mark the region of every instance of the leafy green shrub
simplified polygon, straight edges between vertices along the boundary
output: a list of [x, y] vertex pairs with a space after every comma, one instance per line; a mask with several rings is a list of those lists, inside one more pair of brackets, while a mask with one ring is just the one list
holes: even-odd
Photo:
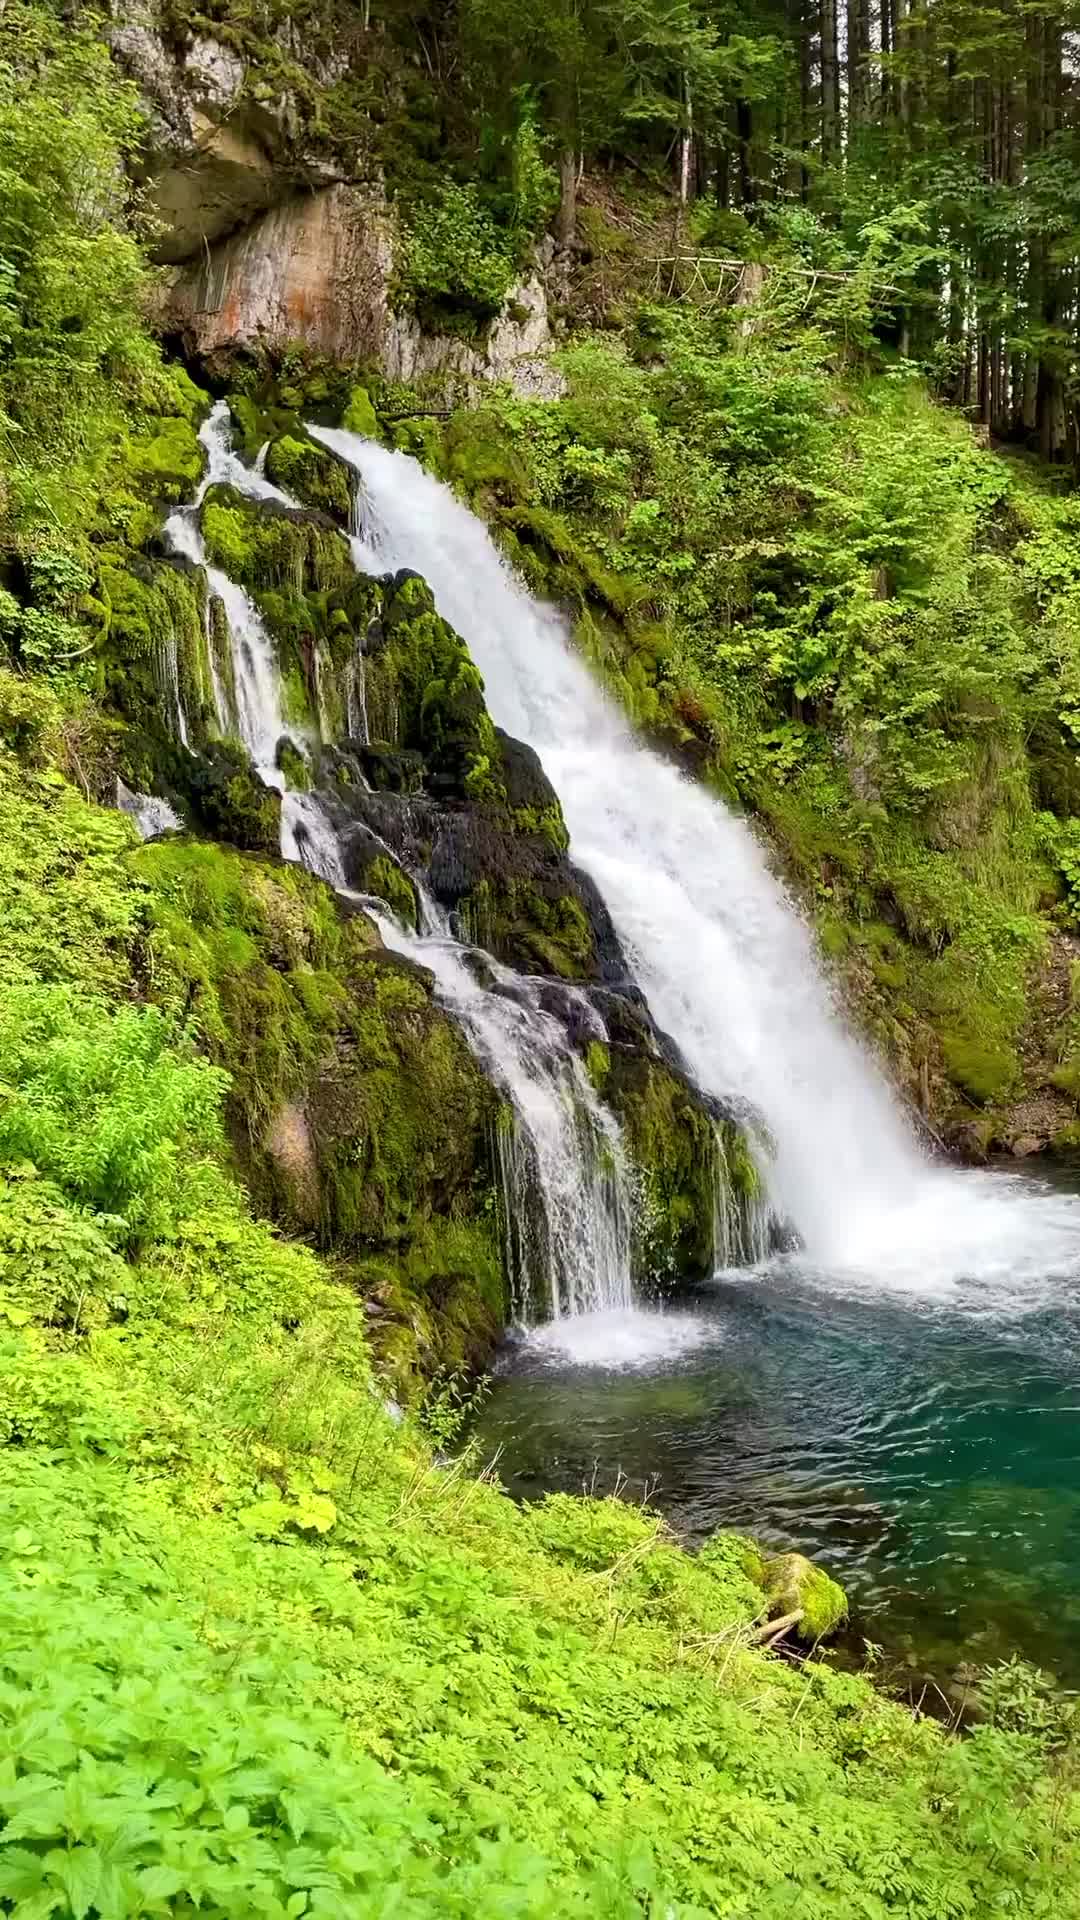
[[1063, 1751], [1080, 1741], [1080, 1707], [1075, 1696], [1065, 1695], [1050, 1676], [1017, 1654], [1008, 1659], [984, 1670], [979, 1679], [977, 1688], [978, 1702], [991, 1725], [1030, 1738], [1045, 1752]]
[[77, 1000], [63, 987], [29, 986], [10, 988], [0, 999], [0, 1070], [4, 1079], [0, 1110], [0, 1161], [28, 1161], [79, 1204], [121, 1218], [132, 1239], [167, 1232], [192, 1177], [191, 1156], [204, 1154], [219, 1142], [221, 1100], [228, 1082], [221, 1070], [170, 1051], [170, 1027], [160, 1011], [126, 1006], [111, 1015]]
[[34, 1321], [79, 1331], [101, 1320], [108, 1308], [124, 1305], [131, 1276], [127, 1264], [118, 1257], [113, 1243], [125, 1224], [113, 1218], [88, 1213], [66, 1205], [60, 1190], [45, 1180], [6, 1177], [0, 1186], [0, 1321], [18, 1327]]
[[417, 205], [410, 212], [399, 270], [399, 286], [405, 299], [420, 310], [445, 321], [458, 314], [477, 322], [492, 318], [502, 304], [515, 275], [511, 245], [497, 227], [472, 186], [446, 182], [435, 200]]

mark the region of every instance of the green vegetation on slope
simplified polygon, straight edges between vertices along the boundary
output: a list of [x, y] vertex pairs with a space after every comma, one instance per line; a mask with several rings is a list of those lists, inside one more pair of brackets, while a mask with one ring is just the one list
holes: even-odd
[[[418, 977], [387, 963], [312, 880], [252, 854], [184, 842], [137, 848], [129, 822], [100, 806], [116, 769], [153, 771], [162, 745], [120, 721], [153, 709], [158, 644], [171, 636], [188, 676], [203, 675], [199, 589], [149, 554], [159, 502], [182, 496], [198, 474], [198, 394], [159, 358], [139, 319], [144, 270], [122, 177], [137, 120], [90, 24], [13, 0], [0, 13], [0, 640], [0, 1337], [0, 1911], [19, 1916], [525, 1916], [902, 1916], [931, 1920], [1080, 1913], [1080, 1815], [1062, 1717], [998, 1679], [990, 1722], [962, 1744], [813, 1660], [796, 1669], [750, 1644], [763, 1613], [799, 1601], [808, 1635], [834, 1625], [842, 1602], [828, 1580], [721, 1536], [691, 1560], [647, 1513], [563, 1497], [523, 1511], [446, 1454], [453, 1404], [395, 1421], [371, 1369], [372, 1344], [403, 1378], [473, 1359], [477, 1298], [491, 1328], [500, 1281], [483, 1187], [437, 1137], [439, 1111], [482, 1130], [484, 1095]], [[666, 729], [771, 817], [839, 925], [838, 941], [935, 977], [983, 884], [1000, 982], [977, 979], [993, 1017], [957, 1036], [1011, 1047], [1020, 974], [1000, 933], [1005, 866], [1042, 840], [1071, 903], [1080, 872], [1070, 828], [1070, 561], [1058, 502], [1023, 488], [1002, 518], [1001, 471], [919, 400], [910, 431], [895, 391], [844, 382], [819, 340], [737, 344], [670, 311], [651, 311], [623, 350], [585, 343], [565, 402], [541, 411], [504, 400], [426, 446], [503, 525], [531, 577], [577, 606], [583, 639], [641, 719]], [[412, 125], [407, 298], [477, 323], [552, 199], [545, 140], [584, 140], [564, 83], [616, 15], [595, 7], [584, 36], [529, 38], [542, 91], [512, 90], [482, 188], [441, 180], [444, 130], [430, 110], [442, 43], [382, 95], [391, 127]], [[969, 869], [975, 837], [956, 846], [953, 895], [928, 882], [926, 922], [955, 896], [956, 925], [898, 944], [902, 834], [924, 851], [927, 813], [968, 788], [988, 792], [988, 875]], [[252, 572], [297, 650], [341, 636], [337, 535], [310, 519]], [[314, 1208], [298, 1107], [326, 1066], [358, 1074], [365, 1125], [344, 1133], [334, 1233]], [[573, 90], [599, 140], [645, 115], [669, 139], [680, 73], [645, 35], [616, 88]], [[265, 847], [275, 836], [234, 750], [217, 748], [191, 806], [205, 829]], [[474, 786], [501, 774], [445, 633], [426, 636], [452, 674], [433, 715], [445, 745], [459, 720]], [[268, 30], [285, 22], [276, 3], [217, 23], [275, 94], [306, 75]], [[1018, 589], [1023, 626], [990, 629], [953, 665], [939, 638], [979, 628], [984, 550]], [[304, 124], [353, 138], [380, 95], [306, 83]], [[883, 823], [835, 750], [851, 715], [873, 737]], [[659, 1084], [621, 1089], [643, 1152], [679, 1091]], [[497, 69], [506, 10], [468, 8], [479, 79]], [[342, 514], [333, 471], [290, 448], [279, 456], [320, 507]], [[515, 828], [559, 849], [558, 808], [506, 792]], [[236, 1166], [287, 1225], [333, 1242], [321, 1255], [253, 1218]], [[892, 541], [883, 472], [918, 496], [911, 526]], [[706, 55], [697, 22], [673, 8], [662, 47]], [[1016, 948], [1034, 950], [1029, 866], [1019, 864]], [[1040, 821], [1033, 819], [1021, 741], [1038, 742]], [[242, 511], [219, 496], [217, 534], [249, 539]], [[656, 1153], [660, 1199], [680, 1189], [686, 1165]], [[914, 734], [923, 675], [934, 725], [924, 762]], [[680, 1212], [665, 1257], [682, 1260], [697, 1221]], [[324, 51], [320, 9], [287, 12]], [[557, 925], [553, 969], [581, 929]], [[619, 1061], [592, 1052], [592, 1075], [618, 1078]], [[1034, 635], [1030, 685], [1016, 658]]]
[[[462, 1460], [435, 1459], [453, 1433], [453, 1402], [434, 1398], [421, 1422], [393, 1420], [370, 1374], [364, 1307], [335, 1269], [253, 1221], [225, 1168], [224, 1073], [193, 1054], [170, 986], [159, 1009], [143, 998], [176, 939], [166, 977], [200, 979], [224, 901], [241, 944], [266, 916], [294, 946], [317, 908], [315, 883], [254, 864], [253, 891], [239, 900], [241, 856], [213, 848], [135, 847], [125, 820], [87, 804], [59, 781], [5, 766], [0, 1231], [0, 1480], [4, 1509], [0, 1573], [5, 1629], [0, 1660], [0, 1911], [109, 1919], [138, 1914], [419, 1916], [882, 1915], [952, 1920], [997, 1911], [1065, 1918], [1076, 1904], [1080, 1820], [1059, 1719], [988, 1725], [962, 1744], [815, 1661], [797, 1669], [752, 1648], [753, 1622], [797, 1599], [812, 1632], [834, 1623], [840, 1596], [801, 1564], [761, 1564], [746, 1544], [722, 1535], [692, 1560], [647, 1512], [563, 1496], [520, 1510]], [[175, 936], [178, 881], [205, 901]]]

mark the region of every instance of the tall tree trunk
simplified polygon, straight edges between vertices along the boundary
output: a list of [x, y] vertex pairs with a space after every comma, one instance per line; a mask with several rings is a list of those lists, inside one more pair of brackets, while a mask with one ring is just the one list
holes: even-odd
[[738, 174], [740, 203], [744, 208], [753, 206], [756, 196], [756, 186], [753, 174], [751, 153], [753, 137], [753, 110], [750, 102], [741, 98], [736, 105]]
[[799, 43], [800, 93], [800, 111], [801, 115], [800, 144], [804, 158], [801, 173], [801, 197], [804, 202], [809, 198], [810, 174], [806, 159], [811, 143], [811, 101], [813, 85], [813, 66], [810, 17], [806, 0], [796, 0], [800, 27]]
[[568, 248], [574, 243], [576, 232], [578, 168], [577, 155], [572, 147], [564, 146], [559, 157], [559, 175], [560, 197], [556, 228], [556, 237], [559, 245]]
[[680, 139], [679, 184], [680, 204], [685, 206], [689, 200], [693, 143], [693, 105], [688, 78], [684, 73], [683, 80], [683, 109], [684, 117]]
[[883, 118], [887, 119], [893, 110], [894, 84], [889, 65], [889, 58], [894, 50], [895, 40], [893, 28], [892, 0], [880, 0], [880, 48], [883, 59], [881, 90]]
[[822, 0], [820, 16], [821, 28], [822, 116], [822, 155], [825, 162], [835, 158], [839, 151], [841, 134], [840, 109], [840, 73], [838, 15], [838, 0]]

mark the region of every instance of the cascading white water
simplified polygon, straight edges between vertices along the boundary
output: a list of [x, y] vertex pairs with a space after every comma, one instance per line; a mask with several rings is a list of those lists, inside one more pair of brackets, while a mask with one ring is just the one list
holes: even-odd
[[116, 806], [133, 819], [141, 838], [147, 840], [182, 827], [182, 823], [170, 803], [163, 798], [132, 790], [117, 776], [116, 783]]
[[820, 1268], [931, 1291], [972, 1281], [1009, 1283], [1017, 1268], [1041, 1275], [1080, 1270], [1080, 1205], [1031, 1183], [953, 1172], [926, 1161], [878, 1070], [847, 1029], [818, 967], [809, 931], [772, 873], [751, 828], [634, 735], [572, 648], [562, 618], [522, 590], [481, 522], [412, 459], [346, 432], [313, 428], [311, 433], [356, 469], [362, 488], [360, 532], [353, 541], [358, 563], [375, 574], [412, 566], [428, 580], [442, 614], [461, 633], [484, 677], [490, 710], [498, 725], [535, 747], [562, 801], [576, 862], [597, 881], [656, 1020], [672, 1035], [702, 1086], [720, 1098], [745, 1100], [763, 1118], [772, 1140], [765, 1174], [774, 1208], [798, 1230], [806, 1259]]
[[427, 900], [424, 933], [412, 935], [382, 913], [376, 914], [385, 943], [428, 967], [435, 975], [437, 995], [458, 1021], [476, 1055], [508, 1100], [518, 1123], [513, 1135], [495, 1140], [505, 1190], [511, 1198], [513, 1217], [508, 1223], [515, 1314], [522, 1319], [560, 1318], [629, 1307], [631, 1219], [628, 1174], [618, 1127], [597, 1096], [577, 1055], [569, 1049], [561, 1025], [538, 1005], [538, 987], [483, 955], [482, 966], [495, 988], [478, 979], [467, 950], [451, 937], [445, 918]]
[[[281, 710], [280, 685], [272, 644], [258, 611], [246, 592], [219, 569], [209, 566], [197, 515], [210, 486], [227, 482], [254, 499], [292, 503], [259, 473], [246, 467], [231, 448], [228, 405], [224, 401], [216, 403], [198, 435], [208, 457], [205, 472], [192, 504], [177, 508], [165, 522], [164, 536], [171, 551], [204, 568], [210, 594], [223, 604], [231, 640], [236, 696], [235, 729], [264, 781], [281, 787], [275, 756], [282, 735], [288, 732]], [[217, 718], [223, 732], [229, 729], [228, 705], [209, 646]]]
[[[389, 947], [415, 960], [435, 974], [437, 996], [456, 1019], [476, 1055], [507, 1098], [513, 1125], [494, 1142], [504, 1188], [515, 1310], [522, 1318], [576, 1316], [630, 1305], [631, 1188], [618, 1126], [598, 1097], [557, 1021], [539, 1005], [540, 983], [525, 981], [484, 954], [480, 979], [470, 953], [453, 938], [444, 917], [413, 874], [424, 923], [418, 934], [398, 924], [378, 901], [364, 901]], [[281, 850], [284, 858], [309, 867], [342, 893], [348, 890], [337, 833], [317, 795], [289, 790], [277, 764], [277, 745], [288, 730], [281, 709], [280, 679], [270, 637], [249, 595], [217, 568], [208, 567], [197, 512], [209, 486], [224, 480], [251, 498], [295, 504], [263, 477], [261, 461], [251, 470], [230, 449], [227, 406], [219, 402], [199, 435], [209, 460], [194, 504], [174, 511], [164, 529], [171, 549], [205, 568], [210, 592], [222, 602], [230, 635], [236, 692], [236, 729], [262, 779], [282, 793]], [[366, 738], [363, 661], [359, 651], [347, 687], [347, 725], [351, 738]], [[320, 689], [317, 695], [323, 736], [327, 733]]]
[[[513, 1310], [518, 1319], [559, 1318], [630, 1306], [631, 1216], [628, 1173], [618, 1127], [597, 1096], [557, 1021], [539, 1006], [539, 983], [523, 979], [484, 954], [473, 955], [452, 937], [445, 916], [414, 877], [423, 921], [418, 933], [392, 918], [381, 901], [364, 897], [365, 908], [378, 925], [385, 945], [426, 967], [435, 976], [437, 998], [453, 1014], [475, 1054], [509, 1102], [510, 1130], [497, 1129], [494, 1146], [504, 1194]], [[341, 892], [348, 891], [336, 834], [316, 795], [284, 795], [282, 856], [309, 867]], [[474, 958], [487, 978], [478, 978]]]

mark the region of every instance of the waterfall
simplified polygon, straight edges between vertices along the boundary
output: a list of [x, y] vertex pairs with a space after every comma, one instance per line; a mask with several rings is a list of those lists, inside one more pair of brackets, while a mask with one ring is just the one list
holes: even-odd
[[[636, 736], [574, 649], [561, 615], [527, 595], [479, 519], [411, 458], [344, 431], [312, 428], [312, 434], [351, 465], [359, 477], [356, 562], [374, 574], [411, 566], [429, 581], [441, 614], [462, 634], [482, 675], [495, 723], [536, 749], [562, 801], [576, 863], [597, 882], [655, 1019], [674, 1039], [706, 1092], [757, 1112], [769, 1139], [760, 1164], [772, 1209], [799, 1237], [805, 1262], [817, 1271], [930, 1291], [992, 1277], [1008, 1284], [1019, 1263], [1030, 1266], [1033, 1235], [1040, 1265], [1075, 1263], [1079, 1215], [1030, 1183], [962, 1174], [927, 1161], [877, 1066], [848, 1030], [819, 966], [810, 931], [774, 874], [751, 826]], [[762, 1251], [746, 1245], [720, 1210], [716, 1224], [718, 1252]]]
[[[228, 404], [222, 400], [213, 407], [198, 436], [208, 459], [203, 478], [192, 504], [177, 508], [165, 521], [164, 536], [170, 551], [204, 568], [210, 597], [222, 602], [230, 636], [236, 696], [235, 729], [261, 777], [270, 785], [282, 786], [277, 767], [277, 750], [282, 736], [290, 733], [282, 717], [279, 679], [272, 643], [258, 612], [246, 591], [217, 568], [208, 565], [197, 514], [210, 486], [225, 482], [256, 499], [273, 499], [289, 505], [288, 498], [257, 472], [246, 467], [231, 448]], [[217, 718], [223, 732], [231, 731], [228, 704], [215, 662], [213, 647], [208, 630], [208, 650]], [[189, 745], [186, 726], [180, 726], [182, 744]]]
[[618, 1127], [597, 1096], [577, 1055], [569, 1048], [561, 1025], [538, 1004], [542, 983], [527, 981], [483, 954], [482, 969], [495, 988], [478, 977], [472, 954], [451, 937], [444, 917], [425, 902], [426, 931], [413, 937], [382, 912], [375, 913], [385, 942], [433, 971], [439, 1000], [455, 1015], [475, 1054], [506, 1097], [519, 1123], [511, 1140], [496, 1140], [510, 1223], [511, 1273], [515, 1316], [527, 1322], [630, 1307], [631, 1212], [629, 1178]]
[[[526, 979], [454, 939], [445, 917], [413, 873], [423, 923], [417, 933], [398, 924], [380, 900], [363, 899], [386, 944], [432, 972], [437, 998], [457, 1022], [475, 1055], [506, 1100], [509, 1126], [496, 1128], [493, 1157], [501, 1179], [514, 1315], [523, 1321], [556, 1320], [630, 1306], [631, 1184], [618, 1125], [597, 1094], [558, 1021], [539, 1004], [544, 983]], [[290, 791], [276, 762], [280, 739], [290, 733], [282, 713], [280, 679], [270, 636], [247, 591], [207, 563], [197, 512], [209, 486], [224, 480], [252, 498], [295, 504], [231, 452], [227, 406], [217, 404], [200, 433], [208, 458], [206, 474], [193, 504], [176, 510], [165, 524], [170, 549], [205, 568], [210, 591], [224, 606], [234, 665], [237, 731], [261, 777], [282, 792], [281, 849], [284, 858], [306, 866], [344, 894], [349, 891], [335, 826], [317, 794]], [[347, 727], [351, 737], [367, 737], [363, 660], [359, 649], [347, 685]], [[593, 1013], [597, 1038], [607, 1039], [602, 1021]], [[327, 726], [320, 697], [320, 726]]]

